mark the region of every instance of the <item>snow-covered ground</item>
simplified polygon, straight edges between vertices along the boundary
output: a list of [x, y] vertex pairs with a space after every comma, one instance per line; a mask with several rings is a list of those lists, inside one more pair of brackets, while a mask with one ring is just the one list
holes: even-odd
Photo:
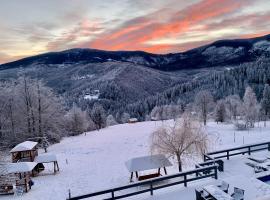
[[[114, 187], [124, 185], [129, 183], [129, 173], [125, 166], [125, 162], [134, 157], [149, 155], [149, 136], [154, 130], [163, 124], [173, 123], [170, 121], [162, 122], [159, 121], [155, 122], [144, 122], [132, 124], [123, 124], [110, 127], [97, 131], [90, 132], [79, 136], [65, 138], [58, 144], [52, 145], [48, 150], [52, 153], [56, 154], [59, 162], [60, 172], [55, 175], [49, 175], [53, 170], [53, 165], [47, 165], [47, 171], [43, 175], [33, 178], [35, 184], [30, 192], [25, 194], [21, 197], [5, 196], [0, 197], [3, 200], [11, 199], [34, 200], [55, 200], [66, 199], [68, 195], [68, 191], [70, 188], [72, 196], [76, 196]], [[213, 122], [208, 122], [207, 129], [212, 139], [212, 145], [211, 150], [222, 149], [245, 144], [267, 141], [270, 141], [270, 121], [265, 129], [262, 124], [256, 124], [255, 128], [249, 131], [235, 131], [232, 124], [217, 124]], [[133, 199], [168, 199], [168, 193], [173, 200], [173, 196], [179, 197], [179, 191], [189, 195], [194, 195], [194, 188], [197, 183], [190, 183], [188, 188], [183, 188], [179, 190], [182, 186], [173, 187], [165, 190], [155, 191], [154, 197], [150, 197], [148, 193]], [[172, 174], [178, 171], [175, 163], [173, 167], [168, 168], [168, 174]], [[184, 167], [184, 171], [194, 167], [194, 161], [190, 161]], [[233, 163], [240, 159], [231, 159], [231, 164], [225, 163], [225, 167], [230, 166], [237, 166]], [[243, 175], [246, 179], [251, 180], [246, 176], [236, 169], [235, 173], [239, 173], [239, 176]], [[229, 174], [223, 173], [222, 178], [226, 179], [226, 177], [230, 178]], [[206, 180], [203, 184], [209, 184]], [[252, 169], [247, 168], [244, 172]]]

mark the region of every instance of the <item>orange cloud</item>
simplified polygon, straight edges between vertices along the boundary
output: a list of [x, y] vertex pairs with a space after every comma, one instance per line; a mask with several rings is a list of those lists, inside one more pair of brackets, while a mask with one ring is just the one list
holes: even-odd
[[[251, 2], [250, 0], [204, 0], [177, 12], [172, 13], [170, 18], [164, 22], [159, 22], [154, 19], [152, 14], [142, 17], [140, 17], [136, 24], [132, 22], [137, 21], [133, 19], [131, 23], [127, 22], [122, 26], [108, 33], [99, 35], [96, 39], [90, 42], [87, 46], [91, 48], [94, 48], [110, 50], [141, 50], [153, 52], [160, 52], [171, 51], [169, 44], [155, 45], [151, 45], [151, 41], [169, 37], [178, 37], [188, 32], [193, 27], [204, 23], [208, 20], [224, 16], [237, 11], [245, 5]], [[158, 11], [154, 14], [158, 15]]]

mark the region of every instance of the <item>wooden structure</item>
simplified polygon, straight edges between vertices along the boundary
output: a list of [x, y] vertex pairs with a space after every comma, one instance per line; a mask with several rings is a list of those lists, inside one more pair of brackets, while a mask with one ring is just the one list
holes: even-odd
[[[133, 180], [133, 174], [135, 173], [137, 179], [140, 181], [144, 180], [161, 176], [161, 168], [165, 169], [164, 170], [165, 175], [167, 175], [167, 172], [166, 167], [171, 166], [173, 166], [172, 165], [168, 159], [163, 155], [154, 155], [150, 156], [147, 156], [134, 158], [126, 162], [126, 166], [130, 173], [131, 173], [130, 182], [134, 181]], [[146, 175], [139, 175], [139, 172], [149, 170], [155, 170], [156, 168], [157, 172], [148, 174]]]
[[36, 157], [34, 161], [37, 163], [37, 167], [35, 169], [39, 172], [43, 170], [44, 170], [44, 165], [42, 164], [47, 163], [53, 163], [54, 173], [55, 175], [58, 170], [59, 172], [59, 167], [56, 155], [52, 154], [44, 153], [46, 154], [41, 154]]
[[128, 123], [137, 123], [138, 121], [138, 119], [136, 118], [130, 118], [128, 121]]
[[38, 150], [37, 146], [38, 144], [39, 143], [30, 141], [26, 141], [24, 142], [19, 144], [14, 147], [10, 152], [12, 155], [12, 161], [13, 163], [18, 162], [23, 162], [21, 161], [29, 162], [33, 162], [35, 158], [38, 154]]
[[13, 194], [14, 192], [14, 186], [16, 182], [16, 177], [12, 176], [9, 174], [5, 175], [0, 175], [0, 195], [5, 194]]
[[38, 163], [32, 162], [20, 162], [16, 163], [12, 163], [6, 164], [6, 169], [7, 169], [6, 173], [1, 175], [0, 178], [1, 178], [0, 185], [0, 194], [13, 194], [14, 192], [15, 187], [20, 187], [22, 188], [24, 192], [28, 192], [31, 188], [31, 180], [30, 176], [31, 176], [33, 171], [37, 164]]

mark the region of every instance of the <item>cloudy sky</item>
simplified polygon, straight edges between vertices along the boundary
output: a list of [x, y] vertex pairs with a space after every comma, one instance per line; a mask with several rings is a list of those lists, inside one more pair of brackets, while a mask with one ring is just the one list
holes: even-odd
[[157, 53], [180, 52], [220, 39], [241, 38], [246, 38], [260, 36], [270, 33], [270, 4], [269, 0], [152, 0], [2, 0], [0, 8], [0, 63], [11, 61], [24, 57], [38, 54], [50, 51], [58, 51], [71, 48], [92, 48], [110, 50], [142, 50]]

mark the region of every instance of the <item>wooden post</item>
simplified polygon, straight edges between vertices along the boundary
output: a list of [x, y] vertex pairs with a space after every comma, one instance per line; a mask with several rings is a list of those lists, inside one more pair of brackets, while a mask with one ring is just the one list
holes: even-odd
[[69, 188], [68, 192], [69, 200], [71, 197], [71, 190]]
[[132, 182], [133, 176], [133, 172], [131, 172], [130, 181], [131, 182]]
[[215, 179], [218, 179], [217, 168], [216, 166], [215, 169]]
[[137, 170], [135, 173], [136, 173], [136, 177], [138, 180], [139, 176]]
[[54, 166], [54, 175], [56, 172], [56, 162], [55, 161], [53, 162]]
[[60, 171], [60, 170], [57, 160], [56, 162], [57, 170]]
[[251, 155], [251, 150], [249, 146], [248, 149], [248, 155]]
[[167, 171], [165, 166], [164, 169], [165, 175], [167, 175]]
[[150, 187], [150, 194], [153, 195], [153, 184], [151, 180]]
[[229, 160], [229, 151], [227, 151], [227, 160]]
[[112, 199], [114, 200], [115, 199], [114, 195], [114, 191], [112, 189], [111, 196], [112, 194]]
[[187, 175], [184, 175], [184, 186], [187, 187]]
[[28, 189], [27, 180], [25, 176], [24, 180], [25, 184], [26, 194], [28, 191]]
[[158, 173], [160, 176], [160, 168], [158, 168]]

